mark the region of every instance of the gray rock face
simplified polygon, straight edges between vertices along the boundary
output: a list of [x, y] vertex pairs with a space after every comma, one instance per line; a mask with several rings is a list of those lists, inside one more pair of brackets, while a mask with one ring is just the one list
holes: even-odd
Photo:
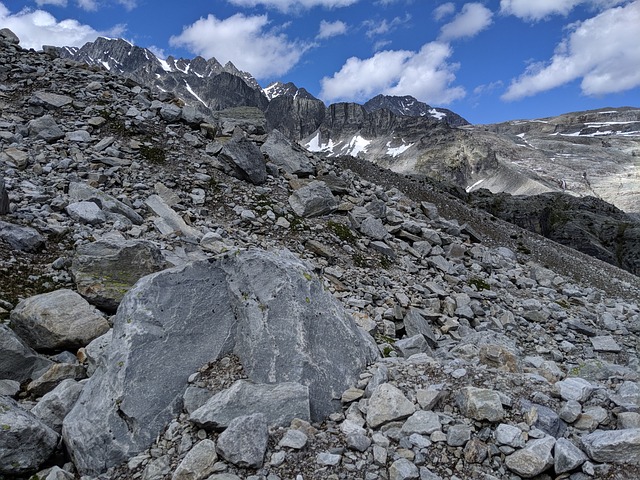
[[366, 418], [367, 424], [372, 428], [376, 428], [386, 423], [393, 421], [405, 419], [414, 413], [416, 409], [413, 403], [405, 397], [403, 393], [396, 387], [388, 383], [384, 383], [376, 388], [373, 392], [369, 401]]
[[44, 395], [31, 411], [34, 415], [42, 420], [45, 424], [58, 433], [61, 433], [62, 425], [64, 418], [69, 412], [77, 400], [84, 386], [73, 379], [68, 379], [61, 382], [58, 386], [48, 393]]
[[41, 139], [51, 143], [64, 137], [64, 131], [59, 127], [54, 118], [50, 115], [44, 115], [44, 116], [31, 120], [28, 124], [29, 135], [33, 136], [37, 139]]
[[220, 435], [217, 445], [217, 451], [223, 458], [237, 466], [242, 467], [253, 467], [258, 468], [262, 466], [269, 436], [267, 422], [263, 414], [258, 413], [256, 414], [239, 417], [233, 420], [225, 431]]
[[249, 378], [258, 383], [296, 382], [309, 387], [311, 419], [320, 419], [339, 407], [341, 393], [356, 382], [361, 369], [377, 355], [369, 338], [359, 330], [332, 296], [324, 291], [320, 283], [313, 279], [306, 266], [287, 251], [267, 253], [257, 249], [212, 261], [197, 262], [143, 277], [125, 296], [114, 319], [113, 340], [104, 365], [89, 380], [78, 402], [64, 422], [63, 435], [76, 465], [83, 473], [95, 473], [119, 463], [147, 447], [164, 426], [181, 409], [181, 400], [189, 375], [205, 363], [233, 352], [239, 357]]
[[500, 398], [497, 392], [492, 390], [472, 387], [463, 387], [456, 396], [456, 401], [460, 409], [465, 416], [478, 420], [487, 420], [492, 422], [496, 422], [502, 420], [504, 416], [504, 412]]
[[585, 462], [588, 458], [580, 449], [571, 442], [565, 438], [561, 438], [556, 441], [554, 449], [554, 469], [557, 475], [559, 474], [573, 470], [577, 468]]
[[0, 353], [0, 378], [22, 382], [29, 379], [38, 377], [46, 371], [51, 366], [52, 362], [45, 357], [41, 356], [30, 347], [8, 327], [0, 324]]
[[269, 160], [283, 169], [285, 172], [301, 176], [308, 176], [315, 173], [315, 168], [307, 156], [302, 152], [294, 149], [292, 143], [281, 133], [277, 130], [273, 130], [269, 135], [266, 142], [261, 146], [261, 151], [268, 156]]
[[0, 215], [4, 215], [10, 212], [10, 204], [7, 190], [6, 189], [4, 178], [0, 177]]
[[6, 222], [0, 221], [0, 238], [7, 242], [13, 248], [17, 250], [29, 252], [34, 252], [40, 249], [45, 243], [45, 238], [36, 230], [30, 227], [26, 227]]
[[106, 217], [100, 208], [96, 203], [88, 201], [73, 202], [67, 206], [66, 210], [70, 217], [77, 221], [85, 224], [96, 225], [106, 222]]
[[22, 475], [35, 472], [53, 453], [58, 441], [59, 436], [31, 413], [24, 410], [12, 399], [8, 397], [0, 397], [0, 474], [15, 475]]
[[58, 350], [78, 348], [87, 344], [92, 340], [105, 333], [109, 328], [109, 323], [100, 313], [78, 294], [68, 289], [62, 289], [53, 292], [37, 295], [21, 301], [11, 313], [11, 323], [14, 330], [21, 337], [33, 348], [37, 350]]
[[508, 468], [519, 475], [524, 478], [531, 478], [543, 472], [554, 464], [554, 459], [552, 453], [555, 443], [555, 439], [551, 437], [544, 438], [530, 441], [523, 449], [518, 450], [505, 458], [505, 463]]
[[234, 418], [255, 413], [263, 413], [269, 426], [288, 426], [294, 418], [310, 421], [309, 398], [309, 390], [306, 386], [291, 382], [272, 384], [256, 384], [239, 379], [232, 387], [217, 394], [208, 400], [204, 405], [193, 412], [189, 419], [199, 426], [211, 429], [222, 429], [227, 427]]
[[208, 439], [204, 439], [196, 444], [189, 452], [178, 466], [172, 476], [172, 480], [197, 480], [205, 478], [214, 471], [214, 465], [217, 460], [216, 443]]
[[96, 242], [81, 245], [77, 250], [72, 262], [70, 271], [76, 284], [77, 291], [92, 304], [109, 312], [114, 312], [125, 294], [135, 283], [139, 279], [148, 274], [159, 271], [167, 266], [165, 261], [159, 249], [150, 242], [139, 240], [129, 240], [103, 239]]
[[591, 459], [598, 462], [617, 463], [623, 464], [627, 463], [634, 464], [640, 464], [640, 428], [633, 429], [602, 431], [598, 430], [581, 438], [583, 448]]
[[235, 172], [238, 178], [245, 180], [257, 185], [264, 183], [267, 178], [266, 166], [264, 160], [263, 155], [259, 148], [252, 142], [244, 138], [227, 142], [218, 156], [218, 159], [228, 164]]
[[289, 198], [289, 204], [297, 215], [304, 217], [312, 217], [324, 215], [332, 212], [337, 208], [338, 202], [330, 190], [324, 182], [318, 181], [314, 181], [295, 191]]

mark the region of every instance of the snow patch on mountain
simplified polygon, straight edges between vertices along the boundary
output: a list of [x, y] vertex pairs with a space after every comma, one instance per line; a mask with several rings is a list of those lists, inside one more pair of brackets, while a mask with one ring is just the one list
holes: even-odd
[[406, 144], [405, 144], [403, 139], [403, 143], [401, 146], [395, 147], [391, 147], [391, 141], [387, 142], [386, 146], [387, 148], [387, 155], [389, 155], [395, 158], [410, 148], [414, 145], [414, 143]]

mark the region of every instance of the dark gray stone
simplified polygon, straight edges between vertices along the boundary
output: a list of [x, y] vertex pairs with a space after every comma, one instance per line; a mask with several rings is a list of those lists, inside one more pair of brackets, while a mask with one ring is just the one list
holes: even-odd
[[190, 415], [190, 421], [201, 427], [209, 429], [225, 429], [234, 418], [255, 413], [263, 413], [269, 426], [288, 426], [294, 418], [310, 421], [309, 398], [309, 388], [297, 383], [290, 382], [274, 384], [258, 384], [244, 380], [239, 380], [228, 389], [218, 393]]
[[318, 181], [314, 181], [296, 190], [289, 198], [289, 203], [294, 212], [298, 215], [304, 217], [312, 217], [321, 216], [332, 212], [338, 207], [338, 201], [333, 195], [331, 191], [324, 182]]
[[44, 116], [34, 119], [28, 122], [28, 127], [29, 135], [34, 137], [37, 139], [41, 139], [51, 143], [64, 137], [64, 131], [59, 127], [54, 118], [50, 115], [44, 115]]
[[520, 403], [523, 412], [528, 412], [535, 410], [537, 417], [534, 426], [555, 438], [559, 438], [563, 436], [567, 429], [567, 425], [559, 416], [555, 411], [546, 406], [533, 403], [523, 399]]
[[125, 296], [114, 319], [113, 340], [104, 362], [89, 380], [78, 402], [64, 421], [63, 435], [76, 466], [84, 474], [94, 474], [119, 463], [147, 448], [168, 422], [180, 412], [182, 398], [189, 375], [205, 364], [234, 352], [239, 357], [249, 379], [258, 383], [296, 382], [309, 387], [311, 420], [317, 421], [341, 407], [340, 394], [356, 382], [362, 369], [378, 355], [370, 337], [359, 330], [340, 304], [325, 290], [306, 265], [286, 251], [267, 252], [251, 250], [207, 261], [196, 262], [143, 277]]
[[31, 409], [31, 413], [42, 420], [45, 424], [58, 433], [61, 433], [63, 420], [69, 412], [77, 400], [84, 386], [73, 379], [67, 379], [63, 381], [51, 391], [43, 396], [37, 404]]
[[91, 225], [98, 225], [106, 221], [106, 217], [104, 213], [96, 203], [89, 201], [81, 201], [69, 204], [65, 209], [68, 215], [75, 221]]
[[260, 149], [268, 158], [273, 163], [279, 166], [287, 173], [294, 174], [300, 176], [307, 176], [315, 174], [315, 167], [305, 153], [294, 148], [290, 141], [281, 133], [277, 130], [273, 130], [268, 136], [266, 141]]
[[433, 353], [426, 341], [423, 335], [414, 335], [414, 336], [405, 338], [397, 341], [394, 345], [401, 353], [403, 357], [407, 358], [414, 354], [420, 353], [424, 353], [431, 354]]
[[0, 474], [13, 475], [22, 475], [35, 472], [53, 453], [57, 445], [59, 436], [39, 419], [31, 413], [24, 410], [12, 399], [8, 397], [0, 397]]
[[545, 438], [529, 441], [523, 449], [518, 450], [505, 458], [505, 465], [512, 471], [524, 478], [533, 478], [546, 470], [552, 466], [554, 462], [552, 453], [555, 443], [555, 439], [551, 437], [545, 437]]
[[234, 171], [237, 177], [257, 185], [264, 183], [267, 178], [266, 166], [263, 155], [259, 148], [252, 142], [244, 138], [236, 139], [232, 140], [226, 143], [218, 155], [218, 159], [228, 164]]
[[28, 252], [36, 252], [45, 245], [45, 238], [36, 230], [30, 227], [21, 226], [6, 222], [0, 221], [0, 238], [7, 242], [13, 249]]
[[558, 438], [554, 448], [554, 469], [557, 475], [558, 474], [571, 471], [581, 466], [588, 459], [584, 452], [581, 450], [570, 441], [564, 438]]
[[10, 212], [10, 204], [7, 190], [6, 189], [4, 178], [0, 177], [0, 215], [4, 215]]
[[437, 347], [437, 336], [429, 321], [424, 318], [416, 308], [409, 308], [409, 310], [405, 316], [403, 322], [407, 336], [411, 337], [415, 335], [422, 335], [432, 349]]
[[21, 382], [38, 377], [44, 373], [52, 364], [50, 360], [40, 355], [30, 347], [7, 326], [0, 324], [0, 359], [0, 379], [7, 379]]
[[144, 220], [135, 210], [124, 203], [107, 194], [95, 188], [83, 183], [77, 182], [72, 182], [69, 186], [69, 196], [72, 202], [90, 201], [98, 205], [102, 211], [114, 213], [127, 217], [133, 223], [140, 226]]
[[640, 465], [640, 428], [604, 431], [598, 430], [581, 438], [582, 444], [584, 450], [593, 461], [605, 463], [628, 464]]
[[265, 416], [260, 413], [239, 417], [233, 420], [225, 431], [218, 437], [217, 449], [218, 453], [226, 460], [239, 467], [252, 468], [260, 468], [263, 464], [269, 436], [267, 422]]

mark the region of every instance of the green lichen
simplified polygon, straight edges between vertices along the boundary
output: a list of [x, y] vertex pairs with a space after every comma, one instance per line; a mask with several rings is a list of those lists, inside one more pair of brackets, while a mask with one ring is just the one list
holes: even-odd
[[348, 226], [339, 222], [329, 221], [327, 224], [327, 228], [333, 233], [341, 240], [350, 243], [355, 243], [356, 237]]

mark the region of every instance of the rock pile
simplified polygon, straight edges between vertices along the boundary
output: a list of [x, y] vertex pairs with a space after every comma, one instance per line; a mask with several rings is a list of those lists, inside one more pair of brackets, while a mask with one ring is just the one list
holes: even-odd
[[[611, 276], [603, 290], [558, 272], [524, 250], [484, 241], [487, 230], [523, 234], [501, 222], [468, 224], [445, 218], [462, 206], [450, 203], [435, 204], [396, 187], [382, 174], [374, 183], [345, 168], [342, 160], [323, 160], [289, 145], [278, 132], [217, 129], [213, 118], [194, 122], [176, 99], [94, 68], [20, 48], [6, 33], [0, 51], [0, 169], [9, 205], [0, 225], [0, 312], [9, 325], [0, 325], [0, 476], [55, 479], [336, 479], [399, 479], [636, 478], [640, 475], [640, 329], [639, 284], [613, 267], [593, 261], [598, 276]], [[534, 238], [570, 264], [580, 258]]]

